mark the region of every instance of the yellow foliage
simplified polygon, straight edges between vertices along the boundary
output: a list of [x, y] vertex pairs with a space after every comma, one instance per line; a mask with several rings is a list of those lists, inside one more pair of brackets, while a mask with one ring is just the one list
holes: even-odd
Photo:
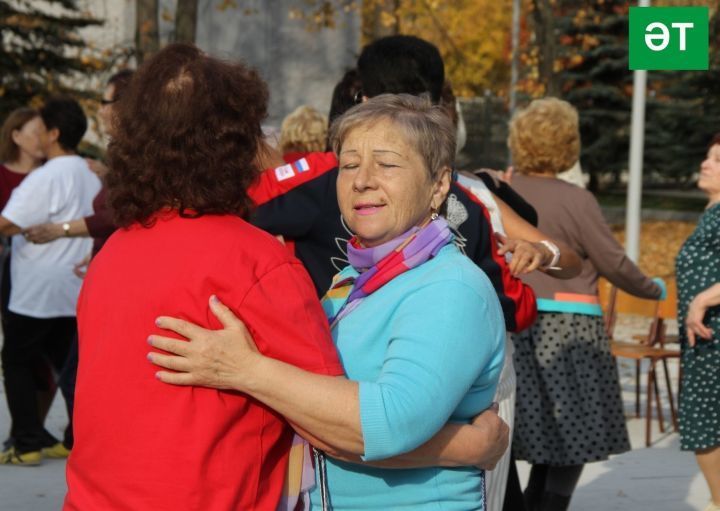
[[222, 12], [230, 8], [237, 8], [238, 6], [237, 2], [234, 0], [221, 0], [216, 7], [216, 9]]
[[384, 11], [380, 13], [380, 20], [381, 24], [385, 27], [389, 27], [394, 26], [397, 20], [395, 13], [386, 12], [388, 11]]
[[433, 0], [365, 0], [364, 14], [378, 8], [381, 24], [385, 27], [397, 26], [402, 34], [415, 35], [434, 43], [440, 50], [445, 62], [447, 75], [457, 96], [477, 96], [489, 89], [497, 93], [506, 93], [509, 83], [511, 18], [512, 12], [507, 3], [494, 0], [456, 0], [452, 2]]

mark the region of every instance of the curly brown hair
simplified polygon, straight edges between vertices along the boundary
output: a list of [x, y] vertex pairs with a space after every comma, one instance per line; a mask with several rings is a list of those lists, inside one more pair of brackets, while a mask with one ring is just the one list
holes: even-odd
[[233, 214], [246, 218], [253, 203], [246, 192], [258, 174], [255, 159], [262, 136], [261, 121], [266, 117], [268, 94], [267, 86], [255, 71], [240, 63], [225, 62], [211, 57], [190, 44], [171, 44], [160, 51], [139, 68], [114, 108], [117, 127], [108, 149], [109, 172], [106, 178], [108, 201], [117, 226], [124, 227], [137, 222], [147, 227], [152, 225], [156, 213], [164, 208], [177, 209], [182, 217], [195, 217], [207, 214]]

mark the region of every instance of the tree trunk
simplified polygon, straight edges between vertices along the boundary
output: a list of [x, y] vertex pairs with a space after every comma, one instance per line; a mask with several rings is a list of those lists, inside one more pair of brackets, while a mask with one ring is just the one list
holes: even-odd
[[[395, 35], [400, 33], [400, 20], [398, 16], [398, 11], [400, 0], [364, 0], [362, 4], [361, 13], [361, 29], [362, 39], [361, 43], [364, 45], [378, 39], [386, 36]], [[392, 19], [392, 23], [387, 22]]]
[[158, 0], [136, 0], [136, 31], [135, 36], [137, 65], [140, 65], [147, 58], [157, 51], [159, 47], [158, 15], [159, 11]]
[[539, 81], [545, 85], [545, 96], [559, 96], [559, 85], [554, 70], [554, 65], [556, 54], [555, 29], [553, 8], [550, 4], [550, 0], [533, 0], [533, 19], [535, 27], [535, 37], [538, 50], [538, 67]]
[[198, 0], [178, 0], [175, 19], [175, 42], [195, 43], [198, 7]]

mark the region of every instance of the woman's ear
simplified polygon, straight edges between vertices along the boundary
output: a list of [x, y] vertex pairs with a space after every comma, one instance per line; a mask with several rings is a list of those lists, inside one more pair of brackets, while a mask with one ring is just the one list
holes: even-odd
[[434, 210], [438, 210], [444, 202], [449, 192], [452, 175], [452, 169], [446, 166], [440, 170], [440, 174], [434, 185], [433, 195], [431, 202], [431, 206]]
[[56, 143], [59, 138], [60, 132], [59, 128], [56, 127], [51, 129], [47, 131], [47, 135], [49, 143]]

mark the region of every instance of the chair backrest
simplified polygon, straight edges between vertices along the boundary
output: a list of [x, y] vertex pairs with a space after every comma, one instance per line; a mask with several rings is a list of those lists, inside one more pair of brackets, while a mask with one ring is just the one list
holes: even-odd
[[660, 317], [666, 320], [671, 319], [677, 319], [677, 286], [675, 277], [666, 279], [667, 295], [666, 299], [660, 302], [660, 312], [659, 310]]
[[648, 334], [644, 344], [652, 345], [661, 340], [665, 328], [661, 312], [661, 300], [638, 298], [615, 287], [602, 278], [598, 283], [598, 287], [601, 305], [604, 313], [606, 329], [609, 337], [613, 337], [618, 314], [629, 314], [644, 317], [649, 320]]

